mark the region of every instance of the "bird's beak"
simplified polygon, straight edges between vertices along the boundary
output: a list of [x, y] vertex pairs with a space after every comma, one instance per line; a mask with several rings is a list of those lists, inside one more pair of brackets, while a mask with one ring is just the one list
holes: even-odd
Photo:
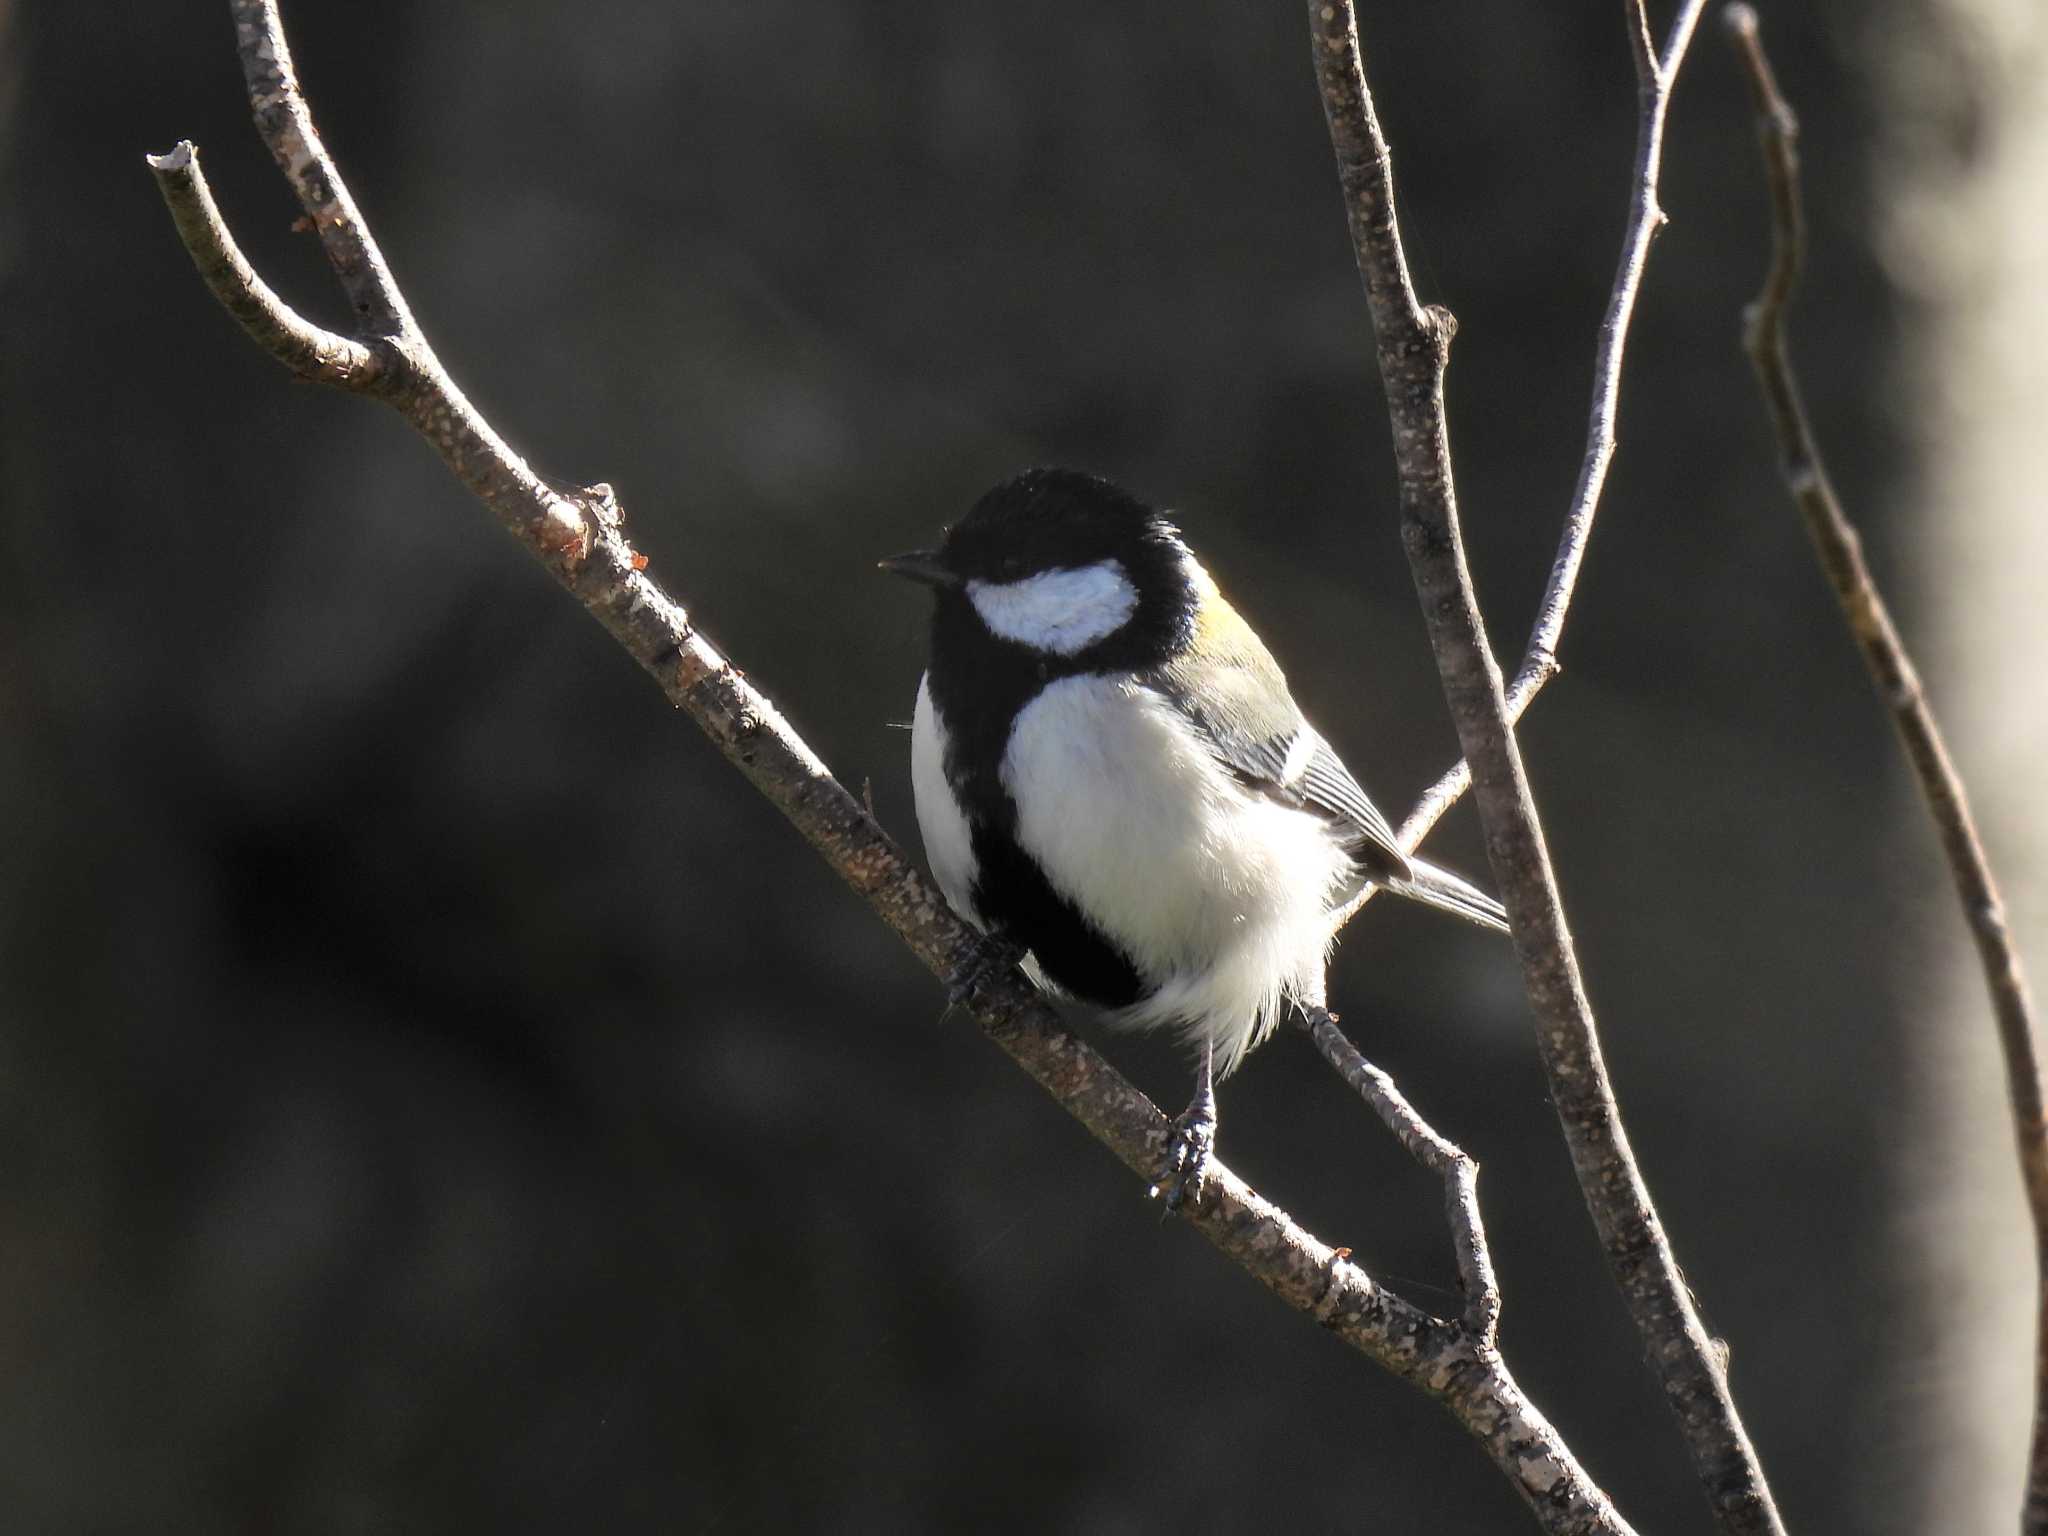
[[962, 585], [961, 577], [948, 566], [941, 552], [936, 550], [917, 550], [889, 557], [878, 562], [878, 569], [908, 579], [939, 588], [953, 588]]

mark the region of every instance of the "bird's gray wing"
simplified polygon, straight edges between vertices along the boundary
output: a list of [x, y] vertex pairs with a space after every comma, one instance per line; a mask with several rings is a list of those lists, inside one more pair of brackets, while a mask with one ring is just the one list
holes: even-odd
[[1400, 877], [1410, 873], [1410, 861], [1402, 851], [1391, 826], [1328, 744], [1306, 727], [1315, 740], [1299, 782], [1299, 792], [1307, 806], [1339, 819], [1353, 834], [1349, 844], [1355, 857], [1376, 875]]
[[1327, 819], [1357, 863], [1373, 879], [1406, 879], [1411, 873], [1410, 862], [1400, 848], [1392, 828], [1329, 745], [1305, 721], [1294, 735], [1257, 741], [1212, 730], [1203, 732], [1213, 753], [1248, 788], [1278, 802], [1313, 812]]
[[1187, 718], [1221, 764], [1249, 789], [1287, 805], [1309, 810], [1329, 820], [1365, 875], [1372, 880], [1407, 879], [1413, 871], [1390, 826], [1336, 754], [1304, 718], [1288, 690], [1283, 673], [1258, 637], [1227, 607], [1219, 618], [1204, 614], [1209, 623], [1199, 643], [1143, 678]]

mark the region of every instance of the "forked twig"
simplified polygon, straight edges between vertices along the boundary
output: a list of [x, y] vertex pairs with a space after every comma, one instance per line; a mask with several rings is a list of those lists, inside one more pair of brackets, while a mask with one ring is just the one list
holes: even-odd
[[1475, 1336], [1490, 1341], [1496, 1336], [1501, 1300], [1477, 1196], [1477, 1165], [1475, 1160], [1429, 1125], [1413, 1108], [1388, 1073], [1368, 1060], [1337, 1027], [1336, 1016], [1321, 1006], [1306, 1011], [1305, 1026], [1314, 1044], [1333, 1068], [1371, 1106], [1415, 1160], [1439, 1175], [1444, 1185], [1446, 1213], [1465, 1299], [1462, 1322]]
[[1308, 0], [1317, 74], [1357, 261], [1371, 312], [1399, 479], [1401, 539], [1411, 565], [1447, 704], [1473, 777], [1493, 874], [1511, 918], [1551, 1091], [1581, 1188], [1617, 1281], [1657, 1370], [1718, 1521], [1727, 1533], [1781, 1533], [1783, 1525], [1728, 1388], [1720, 1352], [1705, 1331], [1633, 1157], [1608, 1077], [1538, 817], [1464, 557], [1442, 395], [1454, 321], [1447, 311], [1418, 302], [1399, 234], [1389, 155], [1367, 84], [1352, 0]]
[[1786, 343], [1785, 318], [1804, 263], [1805, 237], [1798, 162], [1796, 117], [1777, 84], [1761, 40], [1756, 13], [1747, 4], [1731, 4], [1722, 14], [1752, 91], [1771, 210], [1772, 254], [1761, 292], [1744, 314], [1744, 339], [1779, 443], [1783, 475], [1848, 625], [1889, 713], [1943, 848], [1987, 984], [2003, 1055], [2021, 1173], [2036, 1236], [2037, 1275], [2036, 1402], [2022, 1523], [2027, 1536], [2048, 1536], [2048, 1139], [2038, 1022], [1996, 881], [1970, 811], [1965, 787], [1947, 750], [1918, 675], [1862, 554], [1861, 539], [1835, 495], [1808, 420]]
[[[1660, 57], [1642, 0], [1630, 0], [1630, 38], [1637, 71], [1638, 117], [1633, 187], [1619, 261], [1600, 329], [1587, 440], [1574, 492], [1523, 661], [1506, 694], [1509, 722], [1514, 723], [1558, 669], [1557, 649], [1615, 447], [1621, 373], [1630, 324], [1652, 241], [1666, 220], [1657, 193], [1668, 104], [1706, 0], [1686, 0], [1674, 19]], [[1476, 1195], [1477, 1163], [1422, 1120], [1388, 1076], [1343, 1035], [1328, 1012], [1310, 1011], [1306, 1023], [1317, 1048], [1394, 1131], [1412, 1156], [1444, 1178], [1447, 1213], [1465, 1291], [1467, 1326], [1493, 1326], [1501, 1306]], [[1425, 792], [1397, 832], [1402, 848], [1412, 852], [1471, 785], [1470, 769], [1462, 758]], [[1349, 921], [1380, 889], [1370, 885], [1336, 915], [1334, 927]]]
[[[1638, 117], [1632, 193], [1620, 255], [1599, 334], [1587, 439], [1572, 499], [1563, 522], [1559, 544], [1524, 654], [1505, 695], [1509, 724], [1515, 724], [1559, 668], [1558, 647], [1616, 444], [1621, 372], [1637, 297], [1653, 239], [1667, 221], [1658, 196], [1664, 134], [1670, 101], [1706, 0], [1683, 0], [1658, 53], [1642, 0], [1629, 0], [1629, 29], [1637, 73]], [[1413, 852], [1471, 786], [1470, 766], [1462, 759], [1442, 774], [1421, 796], [1397, 829], [1402, 849]], [[1373, 897], [1378, 887], [1367, 887], [1337, 919], [1340, 925]]]
[[[464, 399], [425, 340], [321, 141], [292, 73], [276, 0], [229, 0], [258, 129], [294, 187], [361, 322], [361, 334], [343, 338], [304, 321], [256, 277], [215, 208], [190, 143], [149, 160], [179, 232], [209, 288], [252, 337], [299, 376], [386, 400], [434, 445], [458, 475], [571, 592], [937, 975], [966, 986], [968, 1008], [984, 1031], [1141, 1178], [1157, 1170], [1168, 1128], [1158, 1109], [1071, 1031], [1012, 968], [987, 964], [994, 950], [967, 928], [762, 693], [696, 628], [624, 536], [622, 515], [607, 486], [566, 497], [547, 486]], [[1202, 1198], [1181, 1209], [1194, 1228], [1281, 1298], [1446, 1407], [1481, 1444], [1548, 1531], [1565, 1536], [1626, 1536], [1629, 1528], [1510, 1375], [1489, 1334], [1434, 1317], [1383, 1288], [1342, 1250], [1322, 1243], [1219, 1164]]]

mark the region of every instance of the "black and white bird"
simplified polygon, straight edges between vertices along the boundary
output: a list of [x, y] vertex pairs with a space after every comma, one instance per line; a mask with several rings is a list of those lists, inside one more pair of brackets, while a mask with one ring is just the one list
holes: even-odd
[[1200, 1195], [1216, 1130], [1213, 1084], [1273, 1032], [1288, 1007], [1321, 1007], [1334, 912], [1369, 883], [1504, 931], [1502, 906], [1458, 877], [1403, 853], [1385, 819], [1296, 705], [1280, 668], [1164, 516], [1108, 481], [1073, 470], [1032, 469], [990, 491], [930, 549], [892, 557], [880, 567], [934, 589], [929, 665], [917, 693], [911, 746], [916, 811], [931, 868], [947, 900], [966, 921], [1022, 950], [1033, 981], [1103, 1009], [1114, 1027], [1178, 1029], [1200, 1054], [1195, 1099], [1179, 1119], [1155, 1190], [1174, 1204]]

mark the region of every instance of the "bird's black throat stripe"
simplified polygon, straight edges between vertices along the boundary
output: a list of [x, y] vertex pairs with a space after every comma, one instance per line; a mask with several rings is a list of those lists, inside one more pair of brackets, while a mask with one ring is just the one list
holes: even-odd
[[1150, 990], [1130, 957], [1050, 884], [1043, 871], [1016, 841], [1017, 809], [1001, 779], [1000, 767], [1016, 716], [1051, 680], [1109, 668], [1087, 655], [1070, 659], [1048, 657], [993, 639], [960, 599], [949, 596], [939, 603], [929, 681], [933, 705], [946, 730], [945, 775], [970, 826], [975, 873], [971, 899], [982, 918], [1005, 938], [1029, 950], [1049, 979], [1074, 997], [1106, 1009], [1139, 1002]]
[[1075, 906], [1052, 887], [1039, 867], [1009, 835], [978, 821], [972, 823], [972, 845], [977, 867], [972, 893], [975, 906], [1003, 937], [1029, 950], [1047, 977], [1072, 996], [1102, 1008], [1121, 1008], [1141, 1001], [1150, 990], [1127, 954], [1086, 920]]

